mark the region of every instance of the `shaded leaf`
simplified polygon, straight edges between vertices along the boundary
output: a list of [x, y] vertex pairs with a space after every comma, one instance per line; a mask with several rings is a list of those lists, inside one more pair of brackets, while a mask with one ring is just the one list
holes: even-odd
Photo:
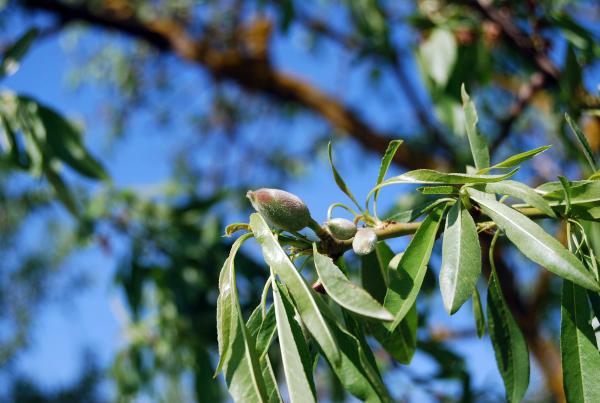
[[525, 339], [504, 299], [496, 271], [492, 269], [489, 283], [487, 305], [488, 328], [495, 353], [497, 364], [505, 386], [507, 401], [512, 402], [521, 402], [529, 384], [530, 368], [528, 348]]
[[35, 38], [38, 34], [38, 28], [32, 28], [27, 31], [11, 46], [4, 52], [1, 64], [0, 65], [0, 78], [3, 78], [16, 72], [19, 68], [20, 62], [26, 54]]
[[[393, 140], [389, 143], [385, 153], [381, 160], [380, 167], [376, 183], [377, 186], [383, 181], [391, 163], [398, 149], [404, 141], [399, 139], [397, 140]], [[379, 191], [376, 191], [373, 196], [375, 203], [377, 200]]]
[[477, 337], [482, 338], [485, 333], [485, 320], [480, 295], [476, 286], [473, 293], [473, 312], [475, 320], [476, 325]]
[[592, 172], [594, 172], [599, 168], [597, 168], [593, 153], [586, 138], [584, 134], [577, 125], [566, 112], [565, 114], [565, 118], [572, 131], [576, 137], [578, 142], [581, 147], [582, 152]]

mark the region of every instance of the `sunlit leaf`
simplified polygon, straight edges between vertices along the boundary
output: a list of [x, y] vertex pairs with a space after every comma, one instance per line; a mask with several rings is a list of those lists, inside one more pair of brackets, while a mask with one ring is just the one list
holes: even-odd
[[293, 307], [285, 295], [281, 292], [275, 280], [273, 280], [273, 302], [277, 323], [277, 329], [283, 367], [288, 391], [291, 402], [316, 402], [316, 395], [308, 349], [304, 337], [300, 328], [294, 317], [295, 312]]
[[394, 322], [385, 325], [389, 331], [393, 331], [404, 318], [414, 303], [422, 284], [442, 216], [442, 209], [435, 209], [430, 214], [422, 223], [409, 244], [401, 258], [396, 269], [389, 271], [389, 287], [385, 297], [384, 307], [394, 315]]
[[490, 167], [481, 169], [477, 172], [480, 174], [485, 174], [494, 169], [511, 168], [520, 164], [523, 162], [528, 160], [547, 150], [553, 146], [547, 145], [508, 157], [507, 159]]
[[569, 281], [565, 280], [563, 284], [563, 289], [561, 303], [561, 351], [563, 371], [563, 381], [567, 402], [588, 403], [600, 401], [600, 382], [598, 382], [598, 374], [600, 374], [600, 353], [596, 344], [594, 333], [590, 322], [591, 314], [585, 290]]
[[[383, 181], [391, 163], [398, 149], [404, 141], [402, 140], [392, 140], [389, 144], [383, 157], [381, 161], [380, 167], [376, 183], [377, 186]], [[378, 196], [379, 191], [376, 191], [373, 196], [374, 202], [376, 203]]]
[[443, 236], [442, 255], [442, 261], [439, 279], [440, 288], [445, 309], [448, 313], [453, 314], [470, 298], [474, 291], [481, 272], [481, 250], [475, 222], [469, 213], [459, 201], [449, 211], [446, 218], [446, 225]]
[[335, 181], [339, 188], [344, 193], [352, 200], [359, 210], [362, 210], [362, 208], [359, 204], [354, 196], [337, 170], [333, 162], [331, 141], [328, 145], [328, 156], [330, 164]]
[[536, 208], [547, 215], [551, 217], [555, 218], [556, 216], [549, 203], [533, 189], [520, 182], [508, 180], [498, 182], [485, 184], [476, 186], [475, 187], [488, 193], [494, 193], [511, 196], [522, 200], [531, 206]]
[[304, 324], [320, 346], [328, 355], [332, 361], [337, 362], [341, 357], [334, 337], [317, 306], [315, 301], [313, 292], [279, 244], [264, 219], [259, 214], [255, 213], [250, 216], [250, 225], [255, 237], [261, 246], [265, 261], [281, 279], [289, 291], [294, 301], [297, 310]]
[[367, 292], [357, 285], [348, 280], [344, 274], [329, 257], [319, 253], [315, 244], [313, 244], [313, 253], [315, 268], [322, 283], [329, 296], [336, 302], [343, 307], [351, 311], [364, 316], [382, 320], [392, 321], [394, 318], [390, 312], [389, 312]]
[[586, 288], [598, 291], [600, 287], [590, 272], [586, 270], [582, 263], [556, 239], [544, 231], [540, 226], [524, 215], [510, 207], [496, 201], [486, 198], [482, 192], [469, 188], [468, 192], [471, 198], [479, 204], [483, 210], [506, 234], [513, 244], [528, 258], [556, 274]]
[[498, 182], [506, 179], [512, 176], [517, 172], [517, 168], [503, 175], [473, 175], [458, 173], [445, 173], [427, 169], [421, 169], [407, 172], [403, 174], [391, 178], [383, 182], [373, 189], [371, 193], [382, 187], [397, 184], [423, 184], [440, 185], [449, 184], [453, 185]]
[[466, 123], [466, 127], [469, 143], [475, 166], [479, 171], [490, 166], [490, 160], [489, 151], [485, 137], [479, 133], [477, 129], [478, 115], [474, 104], [466, 91], [464, 84], [461, 85], [461, 94]]
[[237, 291], [234, 286], [234, 258], [242, 244], [253, 235], [251, 234], [244, 234], [235, 241], [232, 246], [229, 255], [224, 264], [221, 270], [219, 278], [219, 295], [217, 299], [217, 334], [219, 350], [219, 360], [215, 374], [218, 374], [229, 357], [232, 339], [237, 327], [238, 322], [237, 313]]

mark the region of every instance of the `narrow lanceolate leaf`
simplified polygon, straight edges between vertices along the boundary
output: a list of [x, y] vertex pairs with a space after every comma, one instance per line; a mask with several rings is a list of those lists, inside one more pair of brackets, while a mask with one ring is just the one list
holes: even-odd
[[487, 306], [488, 326], [491, 340], [494, 348], [497, 364], [505, 386], [507, 401], [512, 402], [521, 402], [529, 384], [530, 368], [528, 349], [524, 337], [508, 307], [502, 293], [496, 272], [492, 270], [489, 283]]
[[477, 335], [481, 339], [485, 333], [485, 320], [480, 295], [476, 286], [473, 295], [473, 312], [475, 320], [476, 325]]
[[235, 241], [231, 248], [229, 256], [226, 260], [221, 270], [219, 278], [219, 295], [217, 299], [217, 330], [219, 353], [219, 361], [215, 372], [215, 376], [220, 372], [225, 362], [229, 357], [231, 345], [238, 323], [237, 312], [237, 291], [234, 286], [234, 259], [241, 245], [253, 234], [244, 234]]
[[496, 193], [509, 196], [520, 199], [551, 217], [556, 217], [556, 215], [548, 202], [533, 189], [522, 183], [510, 180], [507, 180], [498, 182], [480, 185], [481, 189], [488, 193]]
[[273, 281], [273, 301], [277, 322], [277, 331], [286, 383], [291, 402], [316, 402], [316, 394], [312, 376], [312, 370], [309, 358], [309, 351], [300, 327], [294, 318], [294, 308], [282, 292], [281, 294], [279, 287], [275, 281]]
[[439, 280], [443, 302], [448, 313], [453, 314], [471, 297], [481, 272], [481, 251], [475, 222], [469, 213], [459, 200], [450, 210], [446, 219], [446, 225], [443, 237], [442, 256], [442, 262]]
[[391, 313], [389, 312], [367, 292], [347, 279], [343, 272], [336, 266], [332, 259], [327, 256], [320, 254], [317, 250], [316, 244], [313, 244], [313, 254], [315, 267], [319, 277], [328, 295], [336, 302], [343, 307], [358, 314], [376, 319], [390, 321], [394, 319]]
[[331, 142], [328, 145], [328, 156], [333, 175], [334, 175], [334, 179], [340, 190], [346, 194], [354, 203], [361, 211], [363, 209], [359, 204], [354, 196], [337, 170], [333, 162], [332, 153], [332, 147]]
[[574, 254], [569, 251], [557, 240], [544, 231], [540, 226], [521, 213], [501, 203], [486, 198], [484, 193], [471, 188], [467, 190], [471, 198], [479, 204], [483, 210], [506, 234], [511, 241], [525, 256], [554, 273], [579, 285], [594, 291], [599, 291], [600, 287], [593, 276], [583, 265]]
[[488, 147], [484, 136], [479, 133], [476, 126], [478, 121], [478, 115], [474, 104], [471, 100], [463, 84], [461, 87], [461, 93], [466, 124], [466, 130], [476, 169], [480, 169], [487, 168], [490, 163], [490, 159]]
[[394, 321], [386, 325], [389, 331], [393, 331], [404, 318], [414, 303], [419, 292], [425, 275], [442, 216], [442, 209], [435, 209], [430, 214], [422, 223], [409, 244], [401, 258], [396, 269], [389, 271], [389, 287], [386, 294], [384, 302], [384, 307], [394, 315]]
[[514, 175], [519, 170], [516, 167], [515, 169], [503, 175], [482, 175], [474, 174], [452, 173], [445, 173], [427, 169], [421, 169], [407, 172], [389, 179], [376, 186], [370, 193], [372, 193], [385, 186], [400, 184], [420, 184], [443, 185], [448, 184], [453, 185], [497, 182], [504, 180]]
[[588, 163], [593, 173], [597, 170], [596, 164], [593, 153], [585, 136], [582, 132], [577, 125], [571, 118], [568, 114], [565, 114], [566, 121], [575, 135], [582, 149], [583, 154]]
[[276, 324], [275, 311], [272, 306], [268, 309], [266, 314], [263, 319], [261, 306], [258, 306], [253, 312], [247, 322], [246, 325], [250, 334], [255, 340], [256, 351], [259, 357], [261, 358], [266, 355], [276, 332]]
[[547, 150], [553, 146], [547, 145], [521, 153], [509, 157], [503, 161], [492, 166], [487, 168], [481, 169], [477, 172], [480, 174], [484, 174], [494, 169], [511, 168], [520, 164], [521, 163], [530, 159]]
[[563, 383], [567, 401], [575, 403], [591, 403], [600, 401], [600, 383], [597, 378], [600, 373], [600, 353], [596, 347], [595, 336], [590, 322], [591, 314], [585, 290], [569, 281], [564, 281], [561, 305], [562, 318], [561, 323], [561, 351], [563, 370]]
[[256, 352], [254, 339], [250, 334], [243, 319], [236, 289], [234, 258], [241, 245], [252, 234], [245, 234], [236, 241], [225, 264], [220, 283], [221, 301], [217, 310], [218, 322], [219, 345], [223, 363], [218, 364], [218, 370], [222, 365], [225, 376], [225, 380], [229, 391], [234, 401], [248, 401], [267, 402], [269, 398], [259, 362], [259, 358]]
[[269, 357], [267, 353], [276, 332], [276, 324], [275, 311], [272, 305], [263, 319], [261, 306], [259, 305], [252, 313], [246, 324], [249, 334], [255, 342], [255, 350], [259, 360], [259, 364], [265, 384], [268, 402], [273, 403], [283, 403], [277, 384], [277, 380], [272, 368]]
[[[396, 152], [403, 142], [403, 140], [392, 140], [389, 144], [387, 149], [382, 159], [376, 183], [377, 186], [382, 182], [388, 170], [391, 163]], [[374, 199], [376, 202], [378, 195], [378, 190], [374, 194]]]
[[299, 314], [308, 330], [322, 349], [328, 353], [331, 360], [335, 362], [341, 358], [336, 341], [315, 302], [315, 295], [279, 244], [264, 219], [259, 214], [255, 213], [250, 216], [250, 225], [255, 237], [261, 246], [263, 255], [266, 262], [280, 278], [289, 290]]

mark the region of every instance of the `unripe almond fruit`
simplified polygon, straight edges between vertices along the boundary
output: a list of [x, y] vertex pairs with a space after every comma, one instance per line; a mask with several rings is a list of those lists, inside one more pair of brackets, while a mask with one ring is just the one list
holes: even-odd
[[357, 228], [355, 224], [351, 221], [343, 218], [334, 218], [327, 221], [326, 225], [329, 231], [334, 238], [338, 240], [348, 240], [355, 236], [357, 232]]
[[377, 234], [373, 229], [369, 228], [359, 228], [355, 236], [352, 243], [353, 251], [358, 255], [366, 255], [372, 252], [375, 248], [377, 241]]
[[262, 188], [255, 191], [248, 191], [247, 196], [255, 210], [260, 213], [267, 222], [276, 228], [287, 231], [297, 231], [301, 230], [309, 225], [311, 218], [309, 210], [302, 200], [292, 193], [277, 189]]

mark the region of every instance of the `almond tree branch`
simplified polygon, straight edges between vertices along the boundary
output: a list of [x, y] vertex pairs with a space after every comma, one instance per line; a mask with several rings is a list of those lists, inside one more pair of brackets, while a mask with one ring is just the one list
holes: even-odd
[[[172, 53], [189, 62], [205, 67], [216, 80], [231, 80], [247, 90], [260, 93], [282, 101], [297, 103], [320, 115], [333, 126], [346, 133], [367, 149], [383, 154], [387, 147], [389, 140], [396, 136], [375, 129], [358, 116], [357, 112], [333, 97], [295, 76], [278, 71], [270, 62], [268, 55], [268, 43], [271, 24], [263, 20], [245, 30], [237, 39], [239, 46], [224, 49], [215, 47], [209, 38], [194, 38], [189, 35], [179, 22], [166, 19], [143, 21], [135, 17], [128, 4], [118, 0], [105, 0], [103, 4], [93, 8], [54, 0], [22, 0], [22, 4], [29, 9], [43, 11], [53, 14], [65, 22], [85, 22], [96, 26], [115, 30], [145, 41], [160, 51]], [[410, 169], [438, 167], [445, 164], [444, 159], [431, 157], [428, 153], [422, 153], [405, 144], [395, 156], [395, 162]]]

